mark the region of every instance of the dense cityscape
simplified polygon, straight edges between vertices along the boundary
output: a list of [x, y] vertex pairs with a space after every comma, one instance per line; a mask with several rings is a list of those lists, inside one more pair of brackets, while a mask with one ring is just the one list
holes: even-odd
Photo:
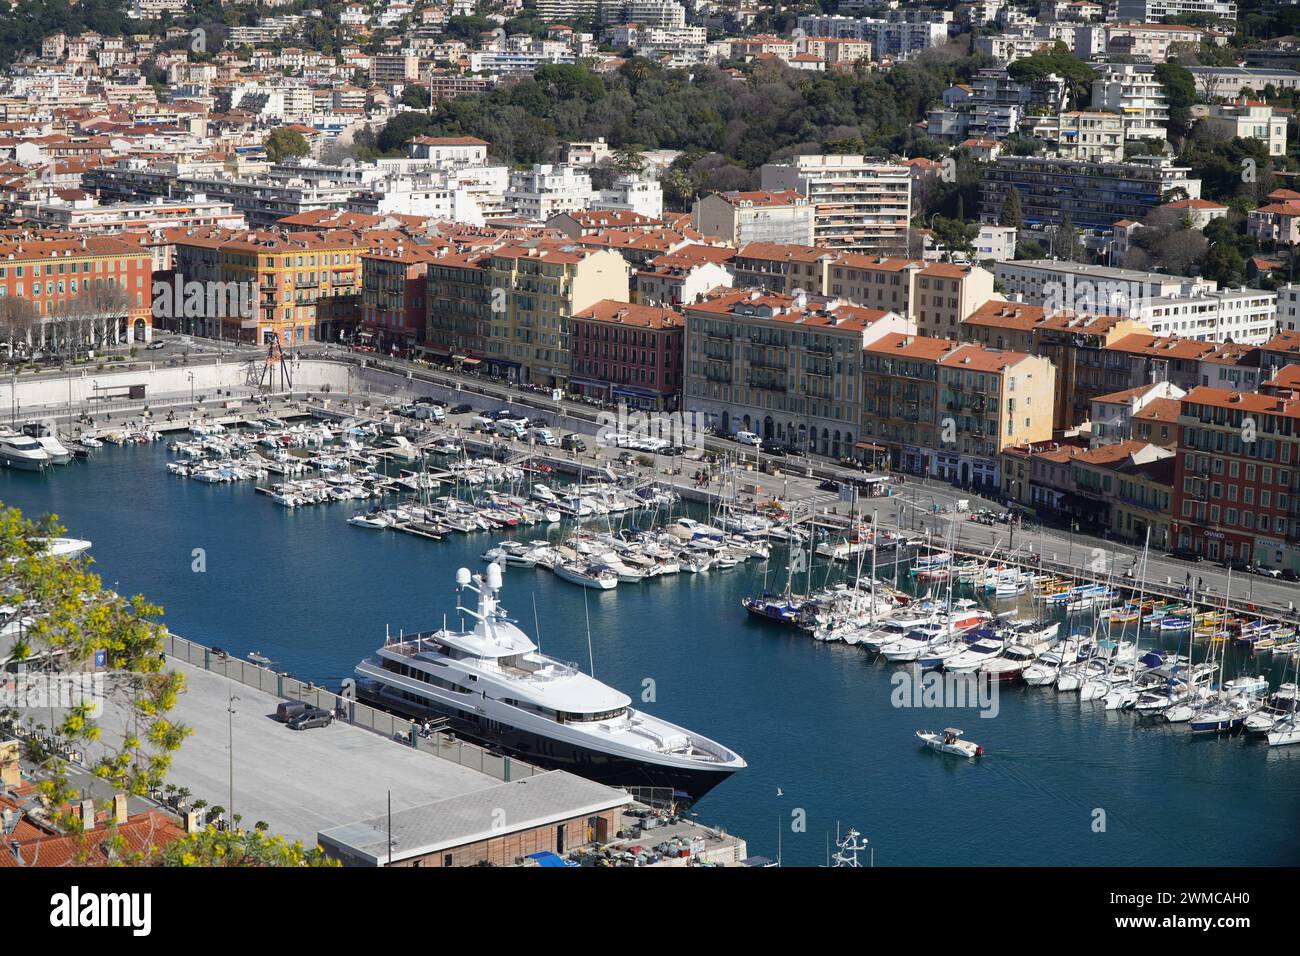
[[[1, 866], [968, 866], [881, 811], [927, 799], [1046, 800], [1039, 823], [1058, 849], [978, 845], [999, 866], [1295, 865], [1300, 634], [1300, 4], [1283, 0], [803, 0], [778, 5], [739, 0], [16, 0], [0, 28], [0, 351], [9, 424], [0, 428], [0, 677]], [[1050, 726], [1105, 763], [1143, 739], [1221, 859], [1137, 826], [1121, 852], [1051, 821], [1075, 799], [1081, 834], [1106, 831], [1088, 770], [1013, 762]], [[882, 804], [862, 801], [856, 754], [792, 747], [743, 701], [783, 673], [827, 738], [870, 718], [881, 763], [909, 776]], [[899, 703], [874, 685], [871, 716], [840, 714], [837, 681], [881, 685], [938, 680], [938, 703]], [[1204, 775], [1283, 793], [1251, 820], [1214, 815]], [[1244, 848], [1255, 827], [1283, 830], [1269, 847]], [[1066, 699], [1095, 729], [1061, 724]]]

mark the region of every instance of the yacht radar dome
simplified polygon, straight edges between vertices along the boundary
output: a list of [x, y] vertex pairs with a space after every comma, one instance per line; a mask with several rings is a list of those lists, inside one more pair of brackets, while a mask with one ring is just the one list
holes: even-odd
[[463, 587], [467, 586], [471, 583], [472, 577], [470, 570], [464, 567], [460, 567], [456, 573], [456, 582], [458, 587]]
[[500, 565], [495, 562], [487, 566], [486, 573], [486, 586], [491, 589], [496, 590], [501, 588], [502, 584], [502, 569]]

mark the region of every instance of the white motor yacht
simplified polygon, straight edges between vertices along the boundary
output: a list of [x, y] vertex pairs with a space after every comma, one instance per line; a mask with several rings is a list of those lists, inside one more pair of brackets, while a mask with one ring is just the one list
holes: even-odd
[[457, 572], [458, 595], [470, 590], [478, 596], [477, 608], [456, 607], [462, 623], [458, 630], [447, 627], [386, 644], [356, 668], [360, 696], [414, 717], [447, 716], [458, 733], [493, 744], [524, 760], [548, 767], [563, 769], [612, 785], [666, 787], [695, 801], [747, 764], [736, 752], [708, 738], [630, 707], [630, 697], [580, 671], [576, 665], [545, 656], [497, 603], [502, 584], [501, 566], [492, 564], [479, 576], [462, 567]]
[[0, 434], [0, 462], [11, 468], [32, 471], [39, 471], [49, 467], [52, 463], [50, 455], [37, 439], [8, 431]]

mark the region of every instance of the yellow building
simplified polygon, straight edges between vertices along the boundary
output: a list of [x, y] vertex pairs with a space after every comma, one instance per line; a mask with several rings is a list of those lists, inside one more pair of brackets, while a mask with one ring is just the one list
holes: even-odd
[[484, 346], [484, 362], [488, 370], [514, 381], [561, 389], [568, 380], [570, 365], [570, 317], [603, 300], [629, 302], [629, 269], [621, 254], [607, 249], [581, 247], [567, 240], [531, 239], [507, 244], [493, 250], [488, 268], [488, 333]]
[[271, 230], [233, 232], [213, 229], [176, 239], [176, 276], [186, 285], [196, 281], [225, 294], [220, 308], [209, 308], [204, 316], [181, 316], [176, 330], [263, 344], [274, 331], [285, 346], [334, 337], [328, 326], [346, 315], [356, 318], [362, 254], [368, 250], [368, 239], [353, 230], [308, 231], [290, 232]]

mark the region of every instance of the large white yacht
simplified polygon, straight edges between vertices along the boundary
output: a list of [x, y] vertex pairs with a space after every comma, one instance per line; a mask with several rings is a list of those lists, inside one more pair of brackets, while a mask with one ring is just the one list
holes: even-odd
[[613, 785], [669, 787], [695, 801], [746, 763], [739, 755], [716, 742], [630, 707], [630, 697], [581, 672], [577, 666], [542, 655], [533, 641], [508, 618], [496, 599], [502, 585], [502, 568], [494, 563], [480, 576], [459, 568], [456, 579], [458, 596], [468, 589], [478, 595], [477, 610], [457, 604], [462, 623], [459, 631], [447, 627], [386, 644], [356, 667], [359, 695], [392, 710], [417, 717], [438, 715], [450, 717], [453, 727], [466, 736], [489, 742], [512, 754], [539, 765], [564, 769]]
[[9, 467], [24, 470], [39, 471], [51, 465], [51, 459], [49, 454], [37, 439], [16, 433], [7, 429], [0, 433], [0, 461]]

